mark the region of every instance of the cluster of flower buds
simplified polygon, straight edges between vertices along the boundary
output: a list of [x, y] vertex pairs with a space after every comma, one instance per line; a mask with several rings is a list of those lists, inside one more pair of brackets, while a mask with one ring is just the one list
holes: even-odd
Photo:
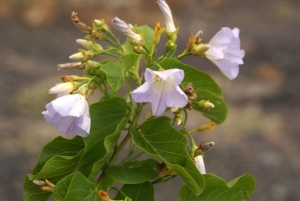
[[39, 188], [43, 191], [49, 192], [53, 192], [55, 187], [55, 185], [46, 179], [44, 180], [46, 181], [38, 180], [33, 180], [33, 183], [41, 187]]

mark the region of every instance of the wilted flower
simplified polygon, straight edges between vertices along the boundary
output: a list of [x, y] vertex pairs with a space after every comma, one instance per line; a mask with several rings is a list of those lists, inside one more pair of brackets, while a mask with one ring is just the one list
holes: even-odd
[[227, 27], [224, 27], [213, 37], [209, 43], [209, 49], [204, 53], [207, 58], [211, 60], [215, 64], [216, 64], [223, 74], [225, 74], [229, 79], [233, 79], [237, 77], [239, 70], [239, 64], [243, 64], [243, 58], [245, 54], [244, 50], [241, 50], [240, 48], [239, 29], [237, 28], [231, 29]]
[[157, 2], [160, 8], [163, 13], [165, 19], [166, 25], [166, 31], [170, 33], [172, 33], [176, 31], [176, 29], [173, 21], [172, 14], [171, 10], [168, 5], [165, 1], [166, 0], [158, 0]]
[[203, 156], [201, 155], [199, 155], [194, 158], [194, 162], [196, 167], [199, 171], [201, 174], [206, 174], [206, 172], [204, 163]]
[[89, 108], [88, 104], [84, 95], [78, 94], [72, 94], [70, 95], [62, 95], [53, 101], [47, 104], [46, 107], [47, 111], [43, 111], [42, 113], [47, 121], [51, 123], [56, 124], [55, 125], [59, 132], [63, 132], [67, 134], [67, 135], [72, 132], [73, 133], [80, 136], [85, 137], [89, 134], [90, 128], [90, 121]]
[[151, 102], [152, 106], [152, 113], [154, 116], [158, 116], [162, 115], [167, 107], [184, 107], [187, 103], [188, 98], [184, 93], [178, 86], [182, 81], [184, 77], [184, 71], [179, 69], [172, 69], [160, 71], [153, 71], [147, 68], [145, 74], [145, 78], [146, 82], [141, 86], [132, 92], [131, 93], [133, 99], [137, 102]]
[[123, 21], [116, 17], [114, 17], [112, 21], [113, 25], [120, 31], [125, 35], [128, 37], [134, 42], [138, 43], [143, 42], [143, 38], [138, 34], [134, 33], [131, 29], [128, 24], [127, 24]]

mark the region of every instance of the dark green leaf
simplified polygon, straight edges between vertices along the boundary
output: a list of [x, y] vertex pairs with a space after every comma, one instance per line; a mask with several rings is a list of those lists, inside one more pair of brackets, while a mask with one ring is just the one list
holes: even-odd
[[222, 179], [214, 175], [210, 174], [205, 174], [204, 176], [206, 185], [204, 190], [201, 194], [197, 196], [185, 185], [180, 189], [179, 194], [179, 201], [201, 201], [205, 200], [214, 201], [240, 201], [246, 199], [250, 199], [250, 197], [253, 193], [255, 188], [255, 182], [254, 178], [250, 175], [246, 174], [227, 183]]
[[124, 99], [118, 97], [107, 100], [103, 100], [90, 106], [91, 124], [91, 130], [89, 136], [83, 139], [86, 146], [85, 151], [79, 163], [79, 169], [81, 172], [92, 180], [97, 175], [99, 171], [106, 162], [118, 140], [120, 133], [125, 126], [128, 120], [130, 112], [130, 109]]
[[[132, 199], [132, 201], [154, 201], [154, 191], [153, 186], [148, 182], [144, 182], [146, 183], [136, 184], [126, 184], [120, 189], [127, 197]], [[119, 200], [127, 198], [124, 195], [119, 192], [118, 193], [114, 199], [115, 200]]]
[[141, 132], [139, 132], [132, 130], [132, 138], [135, 144], [146, 152], [151, 155], [159, 158], [172, 168], [187, 184], [192, 190], [196, 194], [200, 194], [204, 187], [204, 179], [195, 166], [192, 160], [186, 151], [187, 141], [184, 135], [180, 133], [171, 127], [170, 124], [171, 119], [167, 117], [158, 117], [145, 121], [141, 126]]
[[146, 159], [148, 160], [140, 161], [128, 162], [123, 164], [122, 166], [109, 166], [106, 170], [106, 174], [109, 175], [113, 176], [116, 180], [121, 182], [125, 184], [136, 184], [144, 182], [150, 180], [154, 179], [159, 176], [158, 175], [157, 171], [154, 170], [154, 166], [155, 167], [157, 162], [155, 160], [151, 159]]
[[[198, 70], [192, 66], [186, 65], [175, 59], [164, 59], [160, 64], [165, 70], [169, 69], [176, 68], [184, 70], [185, 76], [181, 86], [185, 87], [187, 83], [192, 83], [196, 89], [197, 100], [193, 101], [193, 109], [201, 112], [205, 116], [209, 118], [218, 124], [222, 123], [225, 119], [227, 115], [227, 110], [225, 102], [220, 88], [211, 77], [207, 74]], [[202, 108], [198, 107], [197, 103], [201, 100], [210, 100], [216, 107], [208, 111], [203, 110]]]

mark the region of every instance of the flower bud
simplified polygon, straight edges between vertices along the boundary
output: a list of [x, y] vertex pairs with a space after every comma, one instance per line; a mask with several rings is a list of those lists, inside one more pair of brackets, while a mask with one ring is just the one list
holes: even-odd
[[166, 31], [170, 33], [172, 33], [176, 31], [176, 30], [172, 16], [172, 14], [171, 10], [165, 0], [158, 0], [157, 2], [164, 16], [166, 25]]
[[194, 44], [192, 49], [191, 50], [191, 54], [195, 56], [204, 57], [205, 57], [204, 53], [209, 49], [209, 45], [205, 44], [197, 44], [199, 45]]
[[176, 124], [177, 125], [183, 124], [182, 123], [183, 119], [183, 115], [180, 113], [179, 113], [175, 115], [174, 121]]
[[80, 85], [80, 83], [78, 82], [63, 82], [65, 83], [61, 83], [57, 84], [48, 91], [49, 94], [69, 94], [74, 91], [78, 89]]
[[214, 126], [215, 122], [209, 122], [209, 123], [201, 125], [201, 126], [196, 129], [199, 131], [212, 130], [216, 130]]
[[97, 30], [99, 30], [105, 33], [110, 33], [110, 30], [108, 26], [105, 22], [104, 19], [100, 20], [95, 19], [94, 21], [94, 25], [96, 25], [93, 27]]
[[63, 82], [67, 82], [78, 81], [89, 81], [90, 79], [91, 78], [85, 77], [81, 77], [76, 75], [72, 75], [68, 76], [64, 75], [60, 77]]
[[108, 193], [102, 190], [99, 190], [98, 193], [99, 197], [104, 201], [110, 201], [110, 199]]
[[168, 40], [167, 44], [166, 45], [167, 50], [170, 51], [175, 50], [177, 46], [172, 40]]
[[76, 60], [81, 60], [86, 56], [82, 53], [84, 52], [80, 52], [73, 54], [70, 56], [69, 55], [69, 59]]
[[44, 180], [46, 181], [38, 180], [33, 180], [33, 183], [41, 187], [39, 188], [43, 191], [49, 192], [53, 192], [55, 187], [55, 185], [46, 179]]
[[211, 103], [208, 99], [207, 101], [203, 100], [202, 100], [198, 102], [198, 106], [204, 110], [209, 110], [215, 107], [213, 103]]
[[86, 48], [87, 49], [91, 49], [97, 52], [102, 51], [103, 49], [101, 45], [96, 43], [95, 42], [83, 39], [77, 39], [76, 42], [80, 45]]

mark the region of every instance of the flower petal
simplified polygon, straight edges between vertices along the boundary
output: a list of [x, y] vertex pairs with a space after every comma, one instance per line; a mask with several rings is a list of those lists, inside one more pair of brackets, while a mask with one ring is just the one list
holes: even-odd
[[188, 98], [185, 93], [181, 90], [179, 86], [175, 86], [177, 87], [173, 90], [165, 90], [167, 91], [166, 96], [166, 103], [167, 107], [184, 107], [186, 106], [188, 102]]
[[237, 77], [237, 76], [239, 72], [239, 67], [237, 63], [234, 63], [229, 60], [225, 59], [221, 59], [223, 60], [211, 60], [221, 71], [221, 72], [231, 80]]
[[206, 172], [204, 163], [203, 156], [201, 155], [199, 155], [194, 158], [195, 164], [197, 168], [201, 174], [206, 174]]
[[234, 37], [234, 34], [231, 29], [227, 27], [223, 27], [211, 40], [209, 43], [210, 46], [214, 46], [219, 47], [228, 46], [231, 42], [232, 37]]
[[151, 85], [152, 84], [150, 84], [146, 82], [145, 83], [136, 89], [132, 92], [131, 91], [131, 95], [135, 102], [151, 102], [152, 94], [152, 92], [153, 91], [149, 90]]
[[152, 112], [153, 116], [159, 116], [163, 114], [167, 107], [166, 102], [166, 96], [164, 83], [163, 85], [160, 85], [156, 84], [156, 86], [152, 86], [154, 85], [153, 83], [151, 88], [152, 94], [151, 100], [152, 108]]

